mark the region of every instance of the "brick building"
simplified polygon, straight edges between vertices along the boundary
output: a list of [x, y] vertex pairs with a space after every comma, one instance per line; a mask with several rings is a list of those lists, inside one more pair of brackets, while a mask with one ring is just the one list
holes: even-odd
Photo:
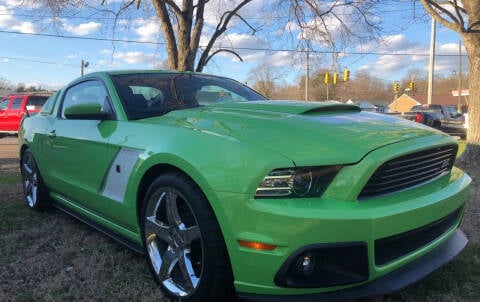
[[[389, 112], [405, 112], [410, 111], [411, 108], [416, 105], [423, 105], [428, 103], [428, 96], [425, 94], [420, 94], [410, 95], [404, 94], [399, 97], [393, 102], [389, 106]], [[432, 98], [432, 104], [449, 105], [454, 106], [458, 106], [458, 96], [448, 95], [433, 95]], [[468, 107], [468, 95], [462, 95], [461, 102], [462, 112], [466, 112]]]

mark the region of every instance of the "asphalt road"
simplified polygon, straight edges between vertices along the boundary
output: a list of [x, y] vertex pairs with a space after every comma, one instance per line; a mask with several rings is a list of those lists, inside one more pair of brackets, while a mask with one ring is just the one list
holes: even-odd
[[9, 136], [1, 138], [0, 139], [0, 158], [3, 159], [9, 158], [10, 159], [14, 159], [18, 158], [18, 138], [14, 136]]

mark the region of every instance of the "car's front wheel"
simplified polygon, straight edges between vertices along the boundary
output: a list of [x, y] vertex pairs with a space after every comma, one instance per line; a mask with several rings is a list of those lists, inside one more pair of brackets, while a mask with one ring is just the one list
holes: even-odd
[[47, 210], [50, 206], [50, 200], [47, 188], [44, 184], [36, 163], [35, 159], [32, 153], [28, 148], [23, 153], [21, 157], [20, 166], [24, 196], [26, 202], [29, 208], [39, 211]]
[[172, 298], [190, 302], [197, 301], [228, 301], [233, 300], [234, 293], [233, 286], [233, 280], [227, 250], [217, 220], [207, 200], [199, 188], [192, 180], [182, 173], [169, 173], [159, 177], [151, 184], [144, 199], [141, 218], [143, 242], [148, 256], [148, 263], [154, 277], [166, 293]]

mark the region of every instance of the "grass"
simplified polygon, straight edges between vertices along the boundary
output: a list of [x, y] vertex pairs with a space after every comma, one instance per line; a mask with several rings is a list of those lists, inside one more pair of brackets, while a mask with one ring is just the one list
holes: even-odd
[[459, 146], [458, 153], [457, 157], [458, 157], [462, 154], [466, 147], [466, 140], [459, 140], [457, 141]]
[[[108, 237], [67, 215], [55, 210], [39, 213], [30, 210], [25, 206], [21, 193], [20, 178], [17, 165], [12, 165], [10, 169], [2, 170], [0, 176], [0, 256], [0, 300], [20, 302], [41, 301], [168, 301], [159, 290], [150, 275], [143, 256], [136, 254]], [[474, 238], [461, 254], [451, 262], [418, 283], [392, 295], [366, 299], [361, 301], [480, 301], [480, 240]], [[469, 171], [473, 179], [471, 200], [467, 208], [463, 228], [467, 234], [478, 233], [480, 228], [479, 208], [480, 196], [480, 174], [478, 170]], [[465, 144], [460, 141], [460, 153], [464, 150]]]
[[0, 186], [0, 267], [0, 301], [122, 301], [168, 301], [159, 290], [152, 278], [145, 263], [145, 258], [133, 252], [92, 228], [57, 210], [40, 213], [30, 210], [25, 206], [21, 192], [19, 173], [9, 169], [1, 169]]
[[19, 183], [21, 178], [20, 177], [19, 173], [15, 172], [2, 172], [2, 175], [0, 175], [0, 184], [14, 184]]

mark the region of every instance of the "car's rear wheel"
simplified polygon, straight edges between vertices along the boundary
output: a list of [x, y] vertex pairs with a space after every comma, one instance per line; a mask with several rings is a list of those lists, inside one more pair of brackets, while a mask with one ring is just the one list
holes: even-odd
[[170, 297], [184, 301], [231, 301], [234, 295], [232, 274], [224, 240], [217, 221], [208, 202], [199, 188], [192, 180], [182, 173], [170, 173], [158, 177], [151, 185], [148, 190], [143, 204], [141, 221], [143, 242], [148, 256], [148, 264], [155, 279]]
[[47, 188], [44, 184], [36, 163], [35, 159], [33, 155], [29, 149], [27, 149], [23, 152], [20, 163], [20, 166], [24, 196], [26, 202], [28, 207], [38, 211], [42, 211], [48, 209], [50, 206], [50, 201]]

